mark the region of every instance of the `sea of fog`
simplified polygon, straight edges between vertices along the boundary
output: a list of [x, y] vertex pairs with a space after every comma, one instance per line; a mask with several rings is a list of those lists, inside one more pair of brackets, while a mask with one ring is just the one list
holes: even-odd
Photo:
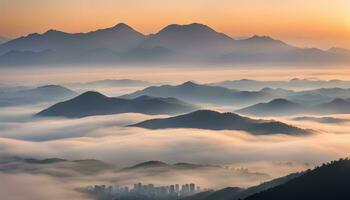
[[[75, 160], [92, 158], [113, 164], [118, 168], [128, 167], [146, 161], [157, 160], [169, 163], [185, 162], [190, 163], [219, 165], [235, 168], [245, 168], [254, 173], [265, 174], [269, 177], [264, 180], [215, 174], [204, 176], [199, 173], [188, 174], [182, 177], [169, 175], [168, 179], [154, 176], [151, 180], [144, 177], [140, 178], [129, 175], [129, 182], [109, 174], [85, 177], [58, 178], [47, 175], [26, 173], [22, 174], [8, 174], [0, 173], [0, 192], [5, 200], [7, 195], [16, 192], [18, 199], [23, 198], [22, 194], [29, 199], [38, 200], [50, 198], [55, 199], [89, 199], [74, 189], [83, 185], [91, 185], [97, 183], [106, 183], [119, 180], [129, 184], [133, 181], [150, 181], [161, 184], [168, 184], [163, 180], [176, 181], [184, 181], [195, 180], [204, 187], [219, 188], [230, 186], [248, 187], [264, 181], [307, 169], [325, 162], [347, 156], [350, 151], [350, 121], [339, 124], [292, 120], [295, 116], [290, 116], [282, 118], [270, 117], [266, 118], [279, 120], [299, 127], [317, 130], [316, 134], [303, 137], [280, 135], [257, 136], [241, 131], [217, 131], [193, 129], [178, 129], [150, 130], [125, 126], [148, 119], [167, 116], [151, 116], [140, 114], [125, 114], [87, 117], [80, 119], [48, 118], [38, 118], [33, 115], [49, 105], [39, 103], [38, 105], [9, 107], [0, 108], [0, 156], [15, 156], [29, 158], [50, 158], [54, 157]], [[137, 68], [120, 69], [116, 68], [83, 68], [66, 67], [47, 69], [1, 69], [1, 77], [0, 84], [8, 86], [21, 85], [65, 84], [105, 79], [133, 79], [172, 84], [193, 80], [202, 83], [245, 78], [263, 80], [288, 80], [292, 78], [339, 79], [347, 80], [350, 72], [339, 69], [325, 68], [320, 70], [308, 69], [277, 69], [255, 70], [241, 68], [237, 69], [219, 68], [215, 69], [201, 68], [155, 68], [151, 69]], [[127, 93], [143, 88], [139, 87], [119, 87], [117, 88], [92, 88], [108, 95], [118, 95]], [[221, 111], [232, 111], [234, 108], [210, 105], [202, 105], [206, 108]], [[350, 119], [350, 115], [332, 115], [331, 117], [346, 119]]]

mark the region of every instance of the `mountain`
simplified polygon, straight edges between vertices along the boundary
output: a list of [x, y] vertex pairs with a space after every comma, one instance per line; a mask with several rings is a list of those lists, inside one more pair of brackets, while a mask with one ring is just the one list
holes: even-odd
[[94, 31], [86, 33], [67, 33], [55, 30], [50, 30], [42, 34], [35, 33], [9, 41], [1, 45], [0, 46], [0, 65], [27, 65], [50, 64], [77, 64], [88, 63], [92, 64], [97, 63], [116, 63], [119, 59], [119, 54], [120, 54], [135, 48], [140, 42], [144, 40], [145, 36], [124, 23], [120, 23], [113, 27]]
[[9, 38], [3, 37], [0, 36], [0, 44], [2, 44], [10, 40]]
[[235, 112], [243, 114], [254, 115], [258, 116], [279, 115], [283, 115], [296, 114], [304, 111], [305, 107], [301, 105], [287, 100], [285, 99], [275, 99], [267, 103], [260, 103], [241, 109], [235, 111]]
[[134, 98], [139, 96], [146, 95], [160, 97], [173, 97], [185, 100], [186, 101], [196, 103], [203, 103], [226, 104], [230, 105], [235, 104], [241, 104], [245, 105], [265, 100], [270, 100], [278, 97], [283, 92], [271, 89], [267, 89], [259, 91], [241, 91], [228, 89], [223, 87], [206, 85], [197, 84], [193, 82], [189, 81], [182, 84], [174, 86], [169, 85], [157, 86], [153, 86], [144, 89], [121, 97], [128, 98]]
[[258, 172], [247, 169], [237, 168], [232, 168], [224, 166], [219, 165], [207, 164], [197, 164], [193, 163], [183, 162], [172, 164], [160, 161], [146, 161], [132, 166], [114, 171], [127, 179], [131, 177], [136, 177], [141, 182], [145, 178], [146, 178], [144, 182], [147, 182], [161, 180], [161, 181], [166, 180], [170, 181], [170, 183], [193, 182], [193, 180], [197, 180], [199, 184], [202, 181], [208, 182], [207, 187], [216, 187], [220, 188], [227, 187], [227, 184], [232, 184], [243, 185], [240, 181], [245, 180], [254, 185], [262, 181], [270, 180], [271, 176], [265, 173]]
[[44, 86], [43, 86], [31, 89], [27, 89], [12, 91], [8, 91], [0, 92], [0, 106], [9, 106], [22, 105], [39, 103], [43, 102], [47, 102], [60, 101], [68, 99], [74, 97], [78, 95], [79, 94], [67, 88], [57, 85], [46, 85]]
[[307, 116], [303, 117], [299, 117], [293, 118], [293, 120], [300, 121], [312, 121], [322, 123], [336, 124], [345, 123], [350, 121], [350, 119], [343, 118], [329, 117], [310, 117]]
[[324, 200], [333, 199], [342, 200], [346, 200], [350, 198], [350, 192], [348, 189], [347, 184], [350, 177], [350, 162], [348, 159], [342, 160], [332, 162], [321, 166], [309, 171], [302, 175], [296, 178], [291, 180], [286, 183], [256, 194], [245, 199], [248, 200], [278, 200], [282, 199], [287, 200], [296, 200], [294, 199], [303, 200], [308, 200], [313, 199]]
[[69, 86], [76, 87], [82, 87], [86, 88], [91, 87], [102, 87], [100, 88], [107, 87], [145, 87], [150, 86], [155, 84], [147, 81], [136, 80], [126, 79], [115, 79], [117, 80], [111, 79], [106, 79], [104, 80], [99, 80], [83, 83], [75, 83], [69, 84]]
[[278, 121], [258, 120], [252, 119], [245, 117], [232, 113], [221, 113], [213, 111], [207, 110], [200, 110], [191, 113], [168, 118], [160, 119], [155, 119], [147, 120], [130, 126], [133, 126], [151, 129], [183, 128], [193, 128], [215, 130], [240, 130], [249, 132], [255, 134], [259, 135], [266, 134], [278, 134], [301, 135], [305, 135], [311, 133], [311, 131], [295, 127]]
[[104, 115], [124, 113], [132, 113], [155, 114], [169, 114], [182, 113], [191, 111], [195, 109], [195, 107], [179, 100], [174, 98], [158, 98], [147, 96], [141, 96], [137, 98], [133, 99], [112, 98], [103, 95], [97, 92], [86, 92], [70, 100], [58, 103], [42, 111], [37, 114], [39, 116], [50, 116], [74, 118], [78, 118], [97, 115]]
[[336, 88], [336, 87], [345, 89], [350, 88], [350, 81], [340, 80], [332, 79], [334, 80], [325, 80], [305, 79], [294, 78], [287, 81], [264, 81], [248, 79], [233, 80], [229, 80], [218, 82], [211, 83], [208, 85], [216, 86], [227, 87], [225, 88], [244, 90], [260, 90], [267, 87], [274, 88], [280, 88], [288, 90], [313, 90], [321, 88]]
[[349, 98], [350, 96], [350, 89], [348, 88], [344, 88], [334, 87], [332, 88], [321, 88], [313, 90], [299, 91], [301, 92], [296, 93], [297, 95], [310, 94], [315, 94], [322, 95], [327, 97], [336, 98]]
[[77, 160], [67, 160], [59, 158], [51, 158], [43, 159], [29, 158], [12, 157], [8, 158], [2, 158], [0, 164], [0, 171], [4, 173], [29, 173], [40, 174], [40, 173], [53, 176], [64, 177], [68, 177], [72, 175], [82, 174], [86, 175], [90, 175], [94, 174], [108, 170], [113, 170], [114, 166], [110, 164], [97, 160], [93, 159]]
[[123, 23], [120, 23], [113, 27], [105, 29], [102, 29], [86, 33], [67, 33], [55, 30], [50, 30], [42, 34], [35, 33], [30, 35], [12, 40], [0, 46], [0, 54], [14, 50], [38, 52], [46, 50], [50, 50], [59, 52], [63, 51], [68, 52], [82, 51], [106, 48], [116, 52], [134, 48], [140, 41], [144, 39], [144, 35], [136, 31], [129, 26]]
[[181, 163], [169, 164], [164, 162], [158, 161], [148, 161], [146, 162], [140, 163], [133, 166], [122, 169], [121, 171], [138, 171], [147, 170], [154, 171], [158, 171], [185, 170], [196, 170], [205, 169], [226, 169], [221, 166], [217, 165], [206, 165], [187, 163]]
[[277, 186], [283, 184], [287, 183], [287, 182], [304, 174], [304, 172], [300, 172], [302, 173], [296, 173], [290, 174], [286, 176], [275, 179], [262, 183], [258, 185], [247, 188], [246, 189], [234, 187], [229, 187], [219, 190], [215, 191], [209, 190], [211, 191], [206, 191], [199, 193], [183, 198], [183, 200], [218, 200], [216, 199], [225, 200], [241, 200], [246, 198], [247, 197], [260, 192]]
[[345, 99], [339, 98], [337, 98], [332, 101], [327, 103], [323, 103], [315, 106], [311, 108], [312, 111], [310, 112], [321, 114], [346, 114], [350, 113], [350, 101]]
[[211, 28], [203, 24], [195, 23], [185, 25], [179, 25], [175, 24], [169, 25], [157, 33], [152, 35], [145, 40], [141, 46], [148, 48], [157, 47], [163, 47], [178, 53], [182, 56], [190, 54], [192, 56], [196, 54], [199, 55], [199, 54], [212, 55], [230, 49], [235, 44], [235, 40], [226, 35], [222, 33], [217, 32]]
[[[240, 65], [244, 64], [257, 65], [284, 65], [288, 64], [299, 65], [317, 65], [346, 64], [350, 63], [350, 59], [346, 50], [334, 49], [327, 51], [314, 48], [301, 48], [292, 46], [268, 36], [254, 36], [246, 39], [236, 40], [203, 24], [196, 23], [181, 25], [175, 24], [169, 25], [154, 34], [148, 35], [143, 35], [124, 23], [120, 23], [112, 27], [85, 33], [68, 33], [56, 30], [49, 30], [42, 34], [34, 33], [8, 41], [0, 45], [0, 66], [15, 65], [23, 65], [86, 64], [132, 64], [139, 63], [143, 65], [160, 64], [207, 64]], [[52, 52], [48, 55], [44, 53]]]
[[289, 101], [285, 99], [276, 99], [271, 101], [267, 103], [260, 103], [234, 111], [238, 113], [256, 116], [277, 116], [297, 114], [350, 114], [350, 100], [340, 98], [336, 98], [331, 101], [326, 103], [322, 103], [314, 105], [303, 105]]

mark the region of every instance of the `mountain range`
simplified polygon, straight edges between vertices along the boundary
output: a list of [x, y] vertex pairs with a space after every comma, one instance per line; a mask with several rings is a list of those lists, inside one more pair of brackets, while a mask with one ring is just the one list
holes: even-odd
[[307, 135], [313, 132], [310, 130], [306, 130], [277, 121], [267, 120], [258, 120], [245, 117], [232, 113], [221, 113], [213, 111], [207, 110], [200, 110], [191, 113], [168, 118], [158, 119], [153, 119], [147, 120], [130, 126], [133, 126], [151, 129], [183, 128], [193, 128], [213, 130], [240, 130], [249, 132], [255, 134], [259, 135], [270, 134], [278, 134], [301, 135]]
[[289, 90], [314, 90], [320, 88], [343, 88], [345, 89], [350, 88], [350, 81], [333, 79], [334, 80], [330, 80], [304, 79], [294, 78], [287, 81], [267, 81], [247, 79], [233, 80], [229, 80], [211, 83], [209, 85], [225, 87], [231, 89], [247, 90], [249, 91], [260, 90], [267, 87], [274, 88], [281, 88]]
[[0, 90], [0, 106], [9, 106], [22, 105], [39, 103], [46, 102], [55, 102], [69, 99], [74, 97], [78, 95], [76, 92], [64, 87], [57, 85], [47, 85], [34, 88], [29, 88], [17, 89], [13, 90], [9, 89]]
[[273, 98], [282, 97], [281, 95], [285, 96], [285, 91], [278, 89], [274, 89], [266, 88], [262, 90], [258, 91], [242, 91], [224, 88], [224, 87], [199, 84], [189, 81], [182, 84], [173, 86], [173, 85], [152, 86], [136, 92], [127, 95], [121, 96], [124, 98], [134, 98], [139, 96], [146, 95], [158, 97], [173, 97], [181, 99], [189, 102], [196, 103], [211, 103], [215, 104], [238, 105], [242, 104], [245, 105], [266, 100]]
[[70, 100], [58, 103], [38, 113], [37, 112], [37, 116], [56, 117], [79, 118], [90, 116], [99, 115], [106, 115], [124, 113], [132, 113], [155, 114], [173, 114], [184, 113], [192, 111], [196, 109], [196, 107], [174, 98], [161, 98], [146, 96], [141, 96], [137, 98], [133, 99], [128, 99], [108, 97], [101, 94], [97, 92], [90, 91], [82, 94]]
[[67, 33], [55, 30], [50, 30], [42, 34], [34, 33], [14, 39], [0, 45], [0, 65], [5, 66], [17, 65], [64, 64], [123, 64], [130, 63], [153, 64], [159, 63], [174, 64], [192, 63], [203, 64], [244, 64], [267, 65], [291, 64], [300, 65], [315, 65], [342, 64], [350, 62], [349, 51], [344, 49], [331, 49], [327, 51], [314, 48], [298, 48], [267, 36], [254, 36], [247, 39], [237, 40], [215, 30], [203, 24], [195, 23], [184, 25], [171, 24], [167, 26], [155, 34], [145, 35], [135, 30], [131, 27], [121, 22], [113, 27], [85, 33]]
[[0, 36], [0, 44], [2, 44], [10, 40], [9, 38], [3, 37]]
[[87, 88], [91, 87], [100, 88], [120, 87], [145, 87], [155, 85], [157, 85], [157, 83], [153, 83], [151, 82], [138, 80], [124, 79], [106, 79], [104, 80], [98, 80], [89, 82], [81, 83], [74, 83], [68, 84], [70, 88], [71, 87], [80, 87]]
[[41, 159], [31, 158], [11, 157], [6, 158], [1, 158], [0, 167], [0, 171], [3, 173], [27, 173], [40, 174], [40, 173], [52, 176], [63, 177], [69, 177], [73, 175], [79, 174], [88, 175], [93, 175], [97, 173], [103, 172], [107, 170], [111, 170], [115, 168], [113, 165], [97, 160], [93, 159], [75, 160], [69, 160], [58, 158], [53, 158]]
[[283, 116], [297, 114], [350, 114], [350, 100], [348, 99], [336, 98], [329, 102], [312, 105], [305, 105], [297, 103], [284, 99], [276, 99], [266, 103], [260, 103], [240, 109], [234, 112], [251, 115], [258, 116]]
[[346, 99], [350, 98], [350, 90], [342, 88], [323, 88], [310, 90], [296, 91], [278, 88], [273, 89], [273, 88], [266, 87], [260, 90], [254, 91], [247, 91], [234, 89], [230, 89], [220, 86], [216, 86], [197, 83], [190, 81], [177, 85], [171, 85], [153, 86], [122, 96], [124, 98], [133, 98], [144, 95], [159, 97], [173, 97], [194, 103], [204, 103], [237, 106], [246, 106], [262, 102], [270, 101], [275, 99], [282, 98], [304, 105], [314, 105], [329, 102], [336, 98], [342, 98]]

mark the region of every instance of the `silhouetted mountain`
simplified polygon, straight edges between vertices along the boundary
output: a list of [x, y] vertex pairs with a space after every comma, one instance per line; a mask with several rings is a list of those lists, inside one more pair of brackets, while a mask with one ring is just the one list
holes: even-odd
[[277, 116], [295, 114], [350, 114], [350, 101], [345, 99], [336, 98], [330, 102], [313, 105], [303, 105], [299, 104], [283, 99], [276, 99], [271, 101], [267, 103], [261, 103], [249, 106], [235, 111], [239, 113], [256, 116]]
[[0, 44], [2, 44], [10, 40], [9, 38], [3, 37], [0, 36]]
[[150, 168], [157, 168], [161, 167], [161, 168], [165, 167], [169, 167], [172, 166], [168, 164], [160, 161], [149, 161], [141, 163], [140, 163], [130, 167], [122, 169], [125, 170], [136, 170]]
[[346, 89], [350, 87], [350, 81], [340, 80], [333, 80], [325, 81], [323, 80], [305, 79], [294, 78], [288, 81], [265, 81], [245, 79], [235, 80], [230, 80], [212, 83], [210, 85], [216, 86], [220, 86], [232, 89], [247, 90], [260, 90], [267, 87], [274, 88], [279, 88], [295, 90], [313, 90], [321, 88], [333, 88], [337, 87]]
[[350, 113], [350, 101], [344, 99], [338, 98], [337, 98], [330, 102], [317, 105], [311, 108], [313, 110], [310, 112], [314, 113], [323, 114], [346, 114]]
[[138, 80], [124, 79], [115, 79], [117, 80], [111, 79], [108, 79], [104, 80], [100, 80], [83, 83], [77, 83], [69, 84], [69, 86], [78, 87], [86, 87], [84, 88], [93, 87], [135, 87], [140, 86], [144, 87], [153, 85], [156, 83], [150, 83], [152, 82]]
[[331, 123], [329, 124], [345, 123], [350, 121], [350, 119], [341, 118], [331, 117], [311, 117], [305, 116], [307, 117], [297, 117], [292, 120], [301, 121], [312, 121], [322, 123]]
[[68, 160], [57, 158], [40, 159], [30, 158], [10, 157], [12, 158], [2, 158], [0, 165], [0, 171], [4, 173], [31, 173], [38, 174], [40, 173], [58, 177], [67, 176], [71, 176], [72, 173], [87, 174], [89, 175], [94, 174], [108, 170], [113, 170], [114, 166], [110, 164], [97, 160], [93, 159], [77, 160]]
[[25, 37], [21, 37], [10, 41], [0, 46], [0, 54], [15, 50], [40, 52], [48, 49], [54, 51], [59, 52], [63, 51], [72, 53], [77, 51], [82, 52], [88, 50], [106, 48], [116, 52], [123, 52], [129, 49], [129, 50], [135, 47], [144, 39], [144, 35], [136, 31], [127, 25], [122, 23], [120, 23], [113, 27], [86, 33], [76, 33], [72, 34], [54, 30], [50, 30], [42, 34], [36, 34], [38, 33], [31, 34]]
[[134, 98], [142, 95], [146, 95], [160, 97], [173, 97], [185, 100], [185, 101], [197, 103], [204, 103], [227, 104], [241, 104], [245, 105], [265, 100], [270, 100], [279, 97], [283, 92], [278, 90], [268, 89], [263, 90], [259, 91], [241, 91], [233, 90], [222, 87], [216, 86], [202, 85], [189, 81], [180, 85], [174, 86], [166, 85], [155, 87], [154, 86], [143, 89], [145, 90], [137, 91], [129, 95], [125, 95], [122, 97], [129, 98]]
[[[181, 163], [171, 164], [159, 161], [148, 161], [136, 165], [118, 170], [115, 172], [122, 174], [126, 174], [139, 177], [147, 177], [148, 180], [152, 180], [152, 177], [155, 180], [170, 178], [169, 180], [180, 177], [187, 177], [191, 178], [196, 179], [195, 177], [205, 180], [205, 179], [210, 180], [212, 184], [219, 185], [227, 185], [223, 182], [228, 182], [228, 179], [233, 180], [240, 179], [240, 180], [244, 179], [249, 180], [254, 182], [258, 182], [262, 180], [268, 180], [271, 178], [268, 174], [256, 172], [251, 172], [247, 169], [234, 168], [230, 168], [218, 165], [201, 164], [185, 163]], [[226, 180], [222, 180], [218, 177], [223, 177]], [[214, 181], [213, 176], [217, 177]]]
[[164, 162], [158, 161], [149, 161], [141, 163], [140, 163], [133, 166], [122, 169], [123, 170], [136, 170], [151, 169], [156, 170], [160, 168], [165, 168], [169, 170], [178, 169], [176, 170], [181, 170], [185, 169], [186, 170], [190, 169], [194, 170], [193, 169], [213, 168], [219, 168], [223, 169], [223, 167], [218, 165], [205, 165], [189, 163], [181, 163], [169, 164]]
[[97, 115], [104, 115], [124, 113], [132, 113], [155, 114], [168, 114], [183, 113], [191, 111], [195, 109], [195, 107], [179, 100], [174, 98], [158, 98], [147, 96], [141, 96], [137, 98], [133, 99], [113, 98], [105, 96], [97, 92], [93, 92], [89, 91], [77, 97], [67, 101], [58, 103], [42, 111], [37, 114], [39, 116], [52, 116], [74, 118], [78, 118]]
[[38, 103], [45, 102], [61, 101], [64, 100], [74, 97], [79, 94], [71, 90], [61, 86], [57, 85], [45, 85], [47, 86], [43, 86], [32, 89], [26, 89], [15, 91], [9, 91], [1, 92], [0, 102], [0, 106], [8, 106], [21, 105]]
[[30, 64], [34, 63], [36, 64], [57, 63], [61, 59], [54, 51], [50, 50], [44, 50], [36, 52], [34, 51], [33, 51], [12, 50], [0, 56], [0, 64], [13, 66], [11, 65], [24, 65], [28, 63]]
[[226, 188], [216, 191], [207, 191], [199, 193], [183, 198], [185, 200], [215, 200], [219, 199], [224, 200], [239, 200], [244, 199], [247, 197], [265, 190], [275, 187], [279, 185], [284, 184], [291, 180], [304, 174], [304, 172], [300, 172], [302, 173], [295, 173], [269, 181], [259, 184], [260, 185], [250, 187], [246, 189], [240, 188], [234, 188], [230, 187]]
[[261, 103], [241, 109], [235, 111], [235, 112], [243, 114], [255, 115], [258, 116], [279, 115], [283, 115], [296, 114], [304, 111], [305, 107], [301, 105], [287, 100], [285, 99], [275, 99], [267, 103]]
[[350, 89], [346, 88], [347, 89], [335, 87], [333, 88], [321, 88], [313, 90], [299, 91], [301, 92], [296, 93], [297, 95], [310, 94], [315, 94], [322, 95], [327, 97], [336, 98], [349, 98], [350, 96]]
[[294, 199], [303, 200], [308, 200], [312, 199], [325, 200], [333, 199], [342, 200], [346, 200], [350, 199], [350, 192], [348, 189], [348, 182], [350, 178], [350, 160], [344, 160], [334, 161], [328, 164], [324, 164], [323, 166], [315, 168], [314, 170], [311, 170], [300, 176], [291, 180], [286, 183], [256, 194], [245, 199], [248, 200], [296, 200]]
[[[324, 65], [349, 63], [350, 59], [346, 50], [334, 49], [327, 51], [314, 48], [309, 48], [305, 49], [292, 46], [268, 36], [254, 36], [250, 38], [239, 40], [235, 40], [225, 34], [217, 32], [211, 28], [203, 24], [195, 23], [184, 25], [179, 25], [175, 24], [167, 26], [157, 33], [146, 36], [136, 31], [126, 24], [121, 23], [113, 27], [94, 31], [86, 33], [67, 33], [55, 30], [50, 30], [42, 34], [34, 33], [27, 36], [14, 39], [0, 45], [0, 65], [18, 65], [59, 64], [124, 64], [138, 62], [144, 64], [155, 64], [159, 63], [176, 64], [190, 63], [211, 64], [243, 64], [266, 65], [295, 64], [293, 65]], [[45, 54], [46, 51], [51, 51], [49, 55]], [[19, 57], [19, 61], [16, 61], [15, 57]]]
[[193, 128], [215, 130], [240, 130], [249, 132], [255, 134], [278, 134], [303, 135], [311, 133], [311, 131], [306, 130], [295, 127], [278, 121], [258, 120], [243, 117], [233, 113], [221, 113], [213, 111], [207, 110], [200, 110], [191, 113], [174, 117], [167, 118], [161, 119], [155, 119], [147, 120], [130, 126], [142, 127], [149, 129], [155, 129], [178, 128]]
[[217, 32], [211, 28], [203, 24], [193, 23], [194, 24], [182, 25], [173, 24], [164, 28], [159, 32], [151, 36], [145, 40], [142, 46], [149, 48], [156, 47], [160, 46], [181, 54], [183, 56], [189, 53], [191, 54], [195, 54], [218, 53], [230, 49], [235, 42], [232, 38], [222, 33]]

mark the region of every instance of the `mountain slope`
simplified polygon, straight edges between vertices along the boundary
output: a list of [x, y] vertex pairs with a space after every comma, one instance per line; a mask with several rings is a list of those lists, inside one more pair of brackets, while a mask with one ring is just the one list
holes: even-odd
[[350, 101], [345, 99], [340, 98], [336, 98], [330, 102], [326, 103], [319, 104], [311, 108], [313, 113], [324, 114], [346, 114], [350, 113]]
[[300, 113], [304, 108], [302, 105], [289, 101], [285, 99], [275, 99], [267, 103], [261, 103], [241, 109], [235, 111], [235, 112], [243, 114], [255, 115], [258, 116], [279, 115], [284, 115]]
[[331, 101], [326, 103], [322, 103], [314, 105], [303, 105], [292, 102], [285, 99], [276, 99], [271, 101], [267, 103], [260, 103], [234, 111], [238, 113], [251, 115], [256, 116], [280, 116], [284, 115], [303, 114], [350, 114], [350, 100], [340, 98], [336, 98]]
[[188, 114], [162, 119], [155, 119], [147, 120], [130, 126], [141, 127], [151, 129], [181, 128], [194, 128], [214, 130], [240, 130], [249, 132], [257, 135], [264, 134], [277, 134], [304, 135], [312, 132], [307, 130], [302, 129], [286, 124], [277, 121], [257, 120], [244, 117], [238, 115], [233, 113], [221, 113], [213, 111], [207, 110], [200, 110]]
[[300, 176], [305, 173], [303, 172], [301, 173], [295, 173], [269, 181], [260, 184], [255, 186], [250, 187], [246, 189], [238, 188], [234, 187], [234, 188], [230, 187], [215, 191], [207, 191], [199, 193], [183, 198], [183, 200], [215, 200], [219, 199], [224, 200], [241, 200], [246, 198], [247, 197], [262, 191], [264, 191], [282, 184], [284, 184], [291, 180]]
[[93, 159], [77, 160], [68, 160], [57, 158], [38, 159], [32, 158], [26, 158], [13, 157], [9, 158], [2, 158], [0, 165], [0, 171], [3, 173], [24, 173], [43, 174], [60, 177], [68, 177], [73, 176], [78, 174], [91, 175], [109, 170], [113, 170], [114, 166], [110, 164], [97, 160]]
[[152, 35], [144, 41], [145, 42], [141, 45], [148, 48], [153, 47], [161, 46], [171, 50], [183, 53], [183, 52], [187, 53], [196, 54], [212, 52], [213, 53], [216, 51], [222, 51], [229, 48], [232, 48], [232, 46], [235, 42], [235, 40], [226, 35], [222, 33], [217, 32], [211, 28], [205, 25], [197, 23], [193, 23], [186, 25], [179, 25], [175, 24], [169, 25], [157, 33]]
[[79, 94], [67, 88], [57, 85], [45, 85], [47, 86], [43, 86], [31, 89], [25, 89], [17, 91], [11, 92], [12, 91], [4, 92], [0, 93], [0, 106], [7, 106], [22, 105], [39, 103], [44, 102], [60, 101], [68, 99], [76, 96]]
[[77, 97], [70, 100], [64, 102], [58, 103], [42, 111], [37, 114], [39, 116], [58, 116], [72, 118], [78, 118], [96, 115], [105, 115], [123, 113], [132, 113], [155, 114], [169, 114], [182, 113], [191, 111], [195, 109], [195, 107], [186, 103], [181, 101], [174, 98], [156, 98], [147, 96], [143, 96], [133, 99], [129, 99], [115, 98], [107, 97], [97, 92], [87, 92]]
[[93, 49], [99, 49], [106, 48], [118, 52], [134, 48], [144, 39], [144, 35], [136, 31], [126, 24], [120, 23], [113, 27], [86, 33], [67, 33], [55, 30], [50, 30], [42, 34], [35, 33], [9, 41], [0, 46], [0, 54], [15, 50], [22, 51], [27, 51], [38, 52], [46, 50], [51, 50], [57, 52], [62, 52], [75, 53]]
[[[292, 46], [268, 36], [254, 36], [250, 38], [241, 40], [236, 40], [203, 24], [196, 23], [181, 25], [173, 24], [167, 26], [158, 32], [147, 36], [143, 35], [124, 23], [120, 23], [113, 27], [98, 30], [86, 33], [67, 33], [55, 30], [50, 30], [42, 34], [34, 33], [0, 44], [0, 65], [4, 66], [11, 65], [65, 64], [124, 64], [128, 63], [157, 64], [175, 64], [177, 65], [186, 63], [197, 64], [230, 64], [279, 65], [285, 64], [302, 65], [325, 65], [350, 63], [349, 52], [343, 49], [333, 49], [326, 51], [314, 48], [300, 48]], [[47, 50], [53, 53], [49, 55], [44, 54]], [[21, 62], [13, 58], [15, 57], [22, 59]]]
[[160, 97], [173, 97], [185, 100], [186, 101], [196, 103], [207, 103], [222, 104], [226, 104], [233, 105], [231, 104], [245, 105], [265, 100], [270, 100], [279, 96], [282, 92], [271, 89], [267, 89], [259, 91], [243, 91], [233, 90], [222, 87], [197, 84], [193, 82], [189, 81], [182, 84], [174, 86], [169, 85], [165, 85], [156, 87], [148, 87], [143, 90], [137, 91], [128, 95], [124, 95], [123, 97], [128, 98], [134, 98], [142, 95], [146, 95]]
[[278, 200], [282, 199], [287, 200], [308, 200], [313, 199], [324, 200], [329, 199], [346, 200], [350, 199], [350, 192], [348, 189], [348, 184], [350, 177], [350, 162], [347, 158], [346, 160], [333, 161], [333, 162], [324, 165], [313, 170], [309, 171], [303, 175], [292, 180], [284, 184], [278, 186], [256, 194], [245, 199], [248, 200]]

